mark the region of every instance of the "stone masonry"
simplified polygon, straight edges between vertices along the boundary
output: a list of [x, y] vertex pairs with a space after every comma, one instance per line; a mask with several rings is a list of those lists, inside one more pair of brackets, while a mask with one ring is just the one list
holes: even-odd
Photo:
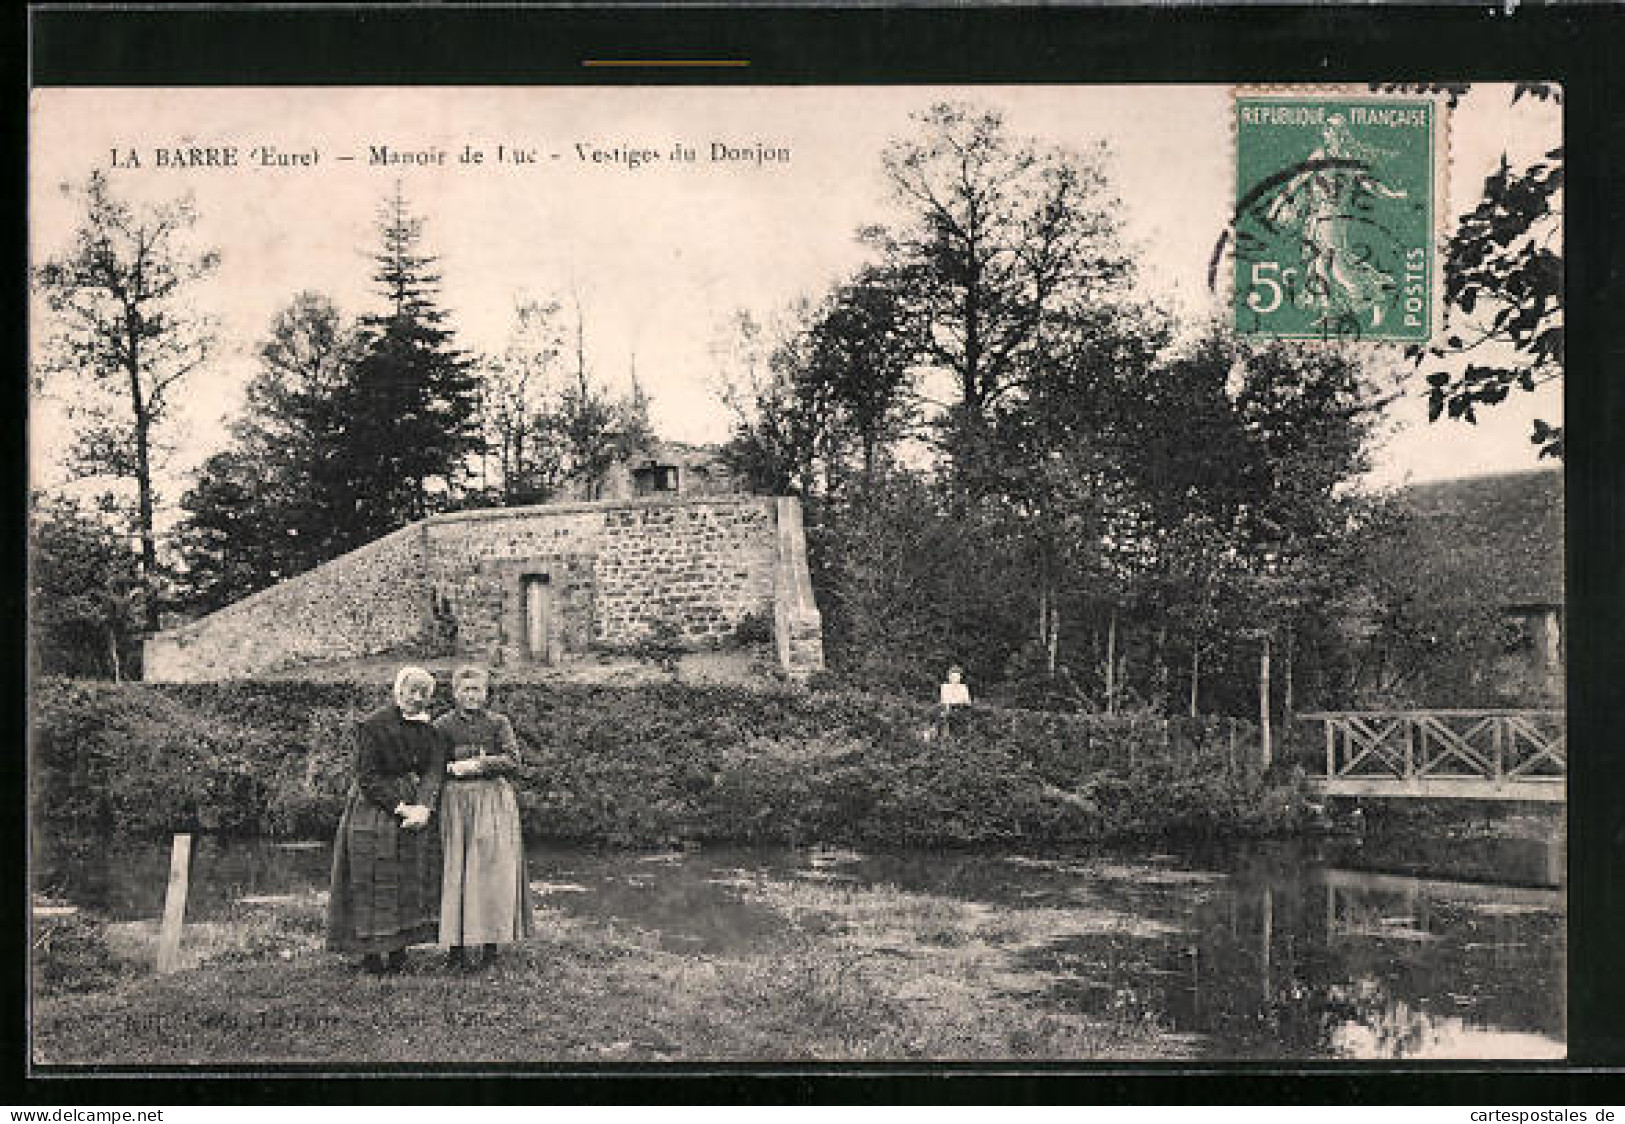
[[781, 667], [795, 675], [823, 668], [821, 626], [808, 575], [799, 503], [794, 499], [731, 495], [626, 499], [452, 513], [429, 518], [197, 621], [148, 638], [145, 676], [154, 682], [229, 679], [305, 665], [383, 655], [460, 655], [497, 664], [564, 663], [588, 652], [629, 648], [659, 629], [670, 629], [689, 647], [728, 640], [748, 616], [772, 622]]
[[149, 681], [184, 681], [245, 678], [261, 671], [305, 664], [362, 658], [382, 652], [418, 647], [430, 641], [433, 619], [420, 590], [425, 560], [422, 526], [413, 524], [313, 570], [266, 589], [189, 624], [149, 636], [144, 649], [144, 675]]

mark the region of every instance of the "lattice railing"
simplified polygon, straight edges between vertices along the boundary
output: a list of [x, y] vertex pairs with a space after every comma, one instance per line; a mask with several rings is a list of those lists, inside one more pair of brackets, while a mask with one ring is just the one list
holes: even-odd
[[1430, 710], [1426, 711], [1376, 711], [1307, 713], [1299, 716], [1324, 722], [1326, 774], [1329, 778], [1480, 778], [1496, 781], [1563, 777], [1566, 773], [1566, 740], [1563, 710]]

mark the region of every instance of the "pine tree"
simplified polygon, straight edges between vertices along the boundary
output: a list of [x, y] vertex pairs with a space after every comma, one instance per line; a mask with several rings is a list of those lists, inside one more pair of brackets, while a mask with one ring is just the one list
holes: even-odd
[[378, 227], [381, 240], [373, 276], [387, 309], [363, 318], [363, 351], [349, 390], [339, 471], [353, 488], [354, 515], [349, 545], [353, 547], [450, 504], [459, 488], [469, 456], [479, 449], [477, 379], [468, 356], [455, 346], [446, 311], [437, 303], [440, 280], [436, 258], [420, 251], [425, 221], [412, 215], [400, 185], [382, 208]]

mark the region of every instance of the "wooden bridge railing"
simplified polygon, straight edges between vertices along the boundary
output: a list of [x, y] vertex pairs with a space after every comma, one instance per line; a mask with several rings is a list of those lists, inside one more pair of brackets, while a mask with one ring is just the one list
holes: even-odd
[[1561, 780], [1566, 774], [1566, 740], [1563, 710], [1397, 710], [1303, 713], [1298, 716], [1324, 722], [1327, 781], [1393, 778], [1404, 781], [1421, 781], [1429, 778], [1478, 779], [1499, 786], [1509, 782]]

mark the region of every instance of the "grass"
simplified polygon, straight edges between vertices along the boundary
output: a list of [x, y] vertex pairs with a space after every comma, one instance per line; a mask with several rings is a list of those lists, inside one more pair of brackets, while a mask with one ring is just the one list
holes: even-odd
[[[1015, 957], [1052, 938], [1084, 932], [1132, 932], [1135, 921], [1102, 909], [1010, 911], [887, 887], [791, 882], [748, 875], [735, 890], [775, 910], [784, 929], [768, 943], [731, 955], [691, 955], [662, 949], [658, 935], [552, 909], [538, 910], [538, 936], [513, 949], [488, 973], [467, 976], [448, 973], [436, 949], [413, 949], [405, 974], [380, 979], [359, 975], [349, 962], [321, 950], [319, 900], [256, 905], [193, 938], [197, 966], [165, 977], [137, 973], [130, 958], [146, 951], [126, 933], [105, 940], [116, 971], [38, 972], [32, 1043], [36, 1062], [46, 1064], [467, 1063], [853, 1062], [887, 1060], [1088, 1060], [1187, 1056], [1191, 1044], [1131, 1012], [1093, 1020], [1055, 1001]], [[51, 951], [36, 948], [36, 966], [50, 966]]]

